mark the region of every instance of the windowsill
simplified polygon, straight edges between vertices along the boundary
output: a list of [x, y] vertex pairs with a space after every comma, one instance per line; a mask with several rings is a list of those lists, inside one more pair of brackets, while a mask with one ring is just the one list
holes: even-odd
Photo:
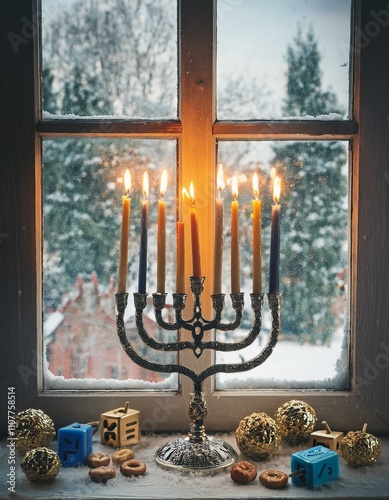
[[[237, 485], [231, 481], [227, 470], [212, 476], [196, 473], [185, 474], [164, 470], [155, 463], [154, 456], [156, 449], [172, 438], [164, 436], [142, 436], [142, 442], [134, 448], [137, 458], [146, 462], [148, 468], [145, 476], [134, 478], [124, 478], [117, 469], [117, 476], [105, 484], [94, 484], [88, 477], [88, 467], [70, 468], [62, 468], [55, 480], [49, 483], [30, 483], [20, 468], [20, 457], [17, 457], [15, 493], [10, 493], [5, 484], [10, 468], [8, 464], [9, 452], [6, 441], [2, 443], [0, 450], [1, 488], [0, 497], [18, 498], [59, 499], [87, 499], [91, 500], [104, 498], [117, 499], [131, 498], [138, 499], [157, 499], [161, 500], [174, 499], [241, 499], [256, 498], [267, 499], [280, 498], [285, 499], [312, 498], [313, 490], [294, 486], [290, 482], [284, 490], [269, 490], [262, 486], [257, 479], [249, 485]], [[374, 466], [353, 468], [340, 459], [340, 479], [314, 490], [315, 498], [326, 499], [387, 499], [389, 492], [389, 439], [380, 439], [382, 451], [378, 461]], [[307, 447], [302, 445], [294, 448], [283, 442], [279, 452], [268, 459], [255, 464], [259, 472], [270, 468], [283, 470], [289, 473], [290, 455], [294, 452]], [[100, 444], [96, 435], [92, 451], [106, 451], [109, 455], [113, 452], [112, 448]], [[234, 433], [221, 436], [237, 450]]]

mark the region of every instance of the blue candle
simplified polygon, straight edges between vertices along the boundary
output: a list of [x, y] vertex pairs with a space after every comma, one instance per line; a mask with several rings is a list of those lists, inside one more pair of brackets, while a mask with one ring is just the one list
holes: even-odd
[[143, 192], [145, 199], [142, 200], [141, 224], [140, 247], [139, 269], [138, 280], [138, 293], [146, 293], [146, 286], [147, 264], [147, 252], [148, 236], [147, 232], [148, 220], [148, 198], [149, 186], [148, 175], [146, 171], [143, 176]]
[[279, 292], [280, 257], [280, 209], [281, 207], [278, 203], [280, 196], [280, 179], [275, 176], [274, 183], [274, 191], [273, 198], [275, 203], [272, 207], [271, 228], [270, 257], [270, 269], [269, 292], [274, 293]]

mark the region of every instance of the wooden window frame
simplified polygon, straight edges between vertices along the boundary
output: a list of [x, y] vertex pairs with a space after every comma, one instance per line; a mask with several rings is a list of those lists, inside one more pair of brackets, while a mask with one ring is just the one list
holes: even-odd
[[[2, 203], [0, 219], [0, 259], [2, 283], [0, 288], [1, 334], [4, 347], [0, 350], [1, 386], [3, 401], [8, 387], [15, 387], [18, 410], [30, 407], [43, 408], [59, 427], [73, 421], [84, 422], [95, 419], [104, 411], [121, 405], [130, 397], [132, 406], [142, 411], [145, 430], [187, 430], [187, 402], [192, 389], [190, 381], [183, 377], [179, 393], [100, 391], [46, 391], [42, 389], [41, 357], [42, 337], [41, 273], [41, 140], [48, 137], [125, 137], [174, 139], [178, 141], [178, 187], [199, 181], [207, 194], [200, 210], [202, 254], [212, 256], [211, 220], [213, 209], [212, 200], [218, 140], [334, 140], [350, 140], [351, 247], [350, 320], [352, 383], [349, 391], [215, 391], [212, 379], [206, 381], [205, 390], [209, 410], [206, 425], [207, 430], [233, 430], [240, 418], [254, 411], [264, 411], [272, 415], [280, 404], [292, 398], [304, 399], [315, 407], [319, 417], [330, 421], [333, 428], [347, 430], [359, 428], [367, 421], [371, 432], [389, 434], [389, 399], [384, 396], [389, 383], [389, 340], [387, 330], [389, 323], [389, 252], [385, 251], [389, 233], [389, 225], [385, 219], [388, 209], [389, 177], [386, 162], [389, 155], [386, 114], [389, 107], [389, 68], [379, 60], [389, 47], [389, 32], [372, 13], [387, 9], [387, 2], [382, 0], [353, 0], [355, 38], [352, 45], [354, 72], [354, 99], [350, 121], [216, 121], [215, 109], [216, 0], [179, 0], [180, 67], [179, 120], [156, 121], [140, 120], [133, 121], [84, 119], [72, 120], [42, 120], [39, 114], [39, 89], [37, 85], [40, 60], [35, 40], [39, 23], [37, 0], [5, 0], [0, 4], [2, 47], [5, 57], [5, 70], [1, 79], [2, 113], [1, 127], [2, 159], [0, 190]], [[196, 366], [201, 370], [212, 362], [212, 353], [205, 352]], [[206, 257], [203, 264], [204, 275], [211, 276], [211, 257]], [[183, 353], [182, 362], [189, 363], [189, 353]], [[204, 292], [210, 293], [210, 280]], [[205, 302], [206, 313], [211, 306]]]

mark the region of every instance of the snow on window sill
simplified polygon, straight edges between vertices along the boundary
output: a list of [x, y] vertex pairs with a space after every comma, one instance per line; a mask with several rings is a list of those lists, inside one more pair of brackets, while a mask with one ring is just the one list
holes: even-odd
[[[32, 483], [27, 480], [19, 467], [21, 456], [17, 456], [15, 493], [8, 492], [5, 479], [0, 489], [0, 497], [4, 498], [8, 494], [10, 498], [69, 499], [95, 499], [110, 498], [111, 500], [129, 498], [166, 500], [171, 499], [243, 499], [254, 498], [269, 499], [276, 498], [291, 499], [300, 498], [341, 499], [387, 499], [389, 488], [389, 439], [380, 439], [382, 451], [377, 463], [372, 466], [354, 468], [349, 466], [340, 457], [340, 478], [315, 490], [293, 486], [290, 481], [286, 489], [278, 491], [266, 490], [257, 479], [249, 485], [238, 485], [232, 482], [228, 471], [223, 471], [213, 476], [197, 473], [184, 474], [163, 469], [154, 462], [154, 452], [172, 437], [151, 435], [142, 437], [141, 443], [133, 448], [137, 458], [147, 464], [146, 476], [126, 478], [117, 470], [117, 476], [105, 484], [97, 484], [90, 481], [88, 475], [89, 467], [69, 468], [61, 468], [56, 480], [46, 483]], [[270, 468], [290, 472], [290, 455], [306, 447], [302, 445], [295, 447], [282, 443], [278, 453], [263, 461], [255, 463], [259, 473]], [[6, 463], [10, 452], [4, 440], [0, 449], [0, 469], [1, 477], [6, 478], [10, 466]], [[93, 451], [103, 451], [109, 454], [113, 452], [112, 448], [102, 445], [95, 436]], [[234, 434], [220, 436], [237, 450]], [[55, 441], [51, 448], [56, 449]]]

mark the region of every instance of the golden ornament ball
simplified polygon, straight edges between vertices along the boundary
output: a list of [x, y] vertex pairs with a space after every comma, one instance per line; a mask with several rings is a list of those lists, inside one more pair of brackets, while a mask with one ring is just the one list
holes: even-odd
[[303, 401], [297, 400], [292, 400], [285, 403], [278, 408], [274, 417], [281, 431], [282, 437], [288, 441], [303, 440], [309, 437], [314, 428], [317, 421], [316, 412], [310, 405]]
[[55, 436], [55, 428], [52, 419], [41, 410], [29, 408], [20, 412], [16, 415], [15, 430], [16, 448], [20, 453], [24, 454], [28, 451], [41, 446], [45, 447], [49, 445], [52, 440]]
[[260, 413], [254, 413], [241, 420], [236, 430], [236, 441], [241, 453], [253, 460], [257, 461], [262, 459], [277, 451], [281, 442], [281, 432], [273, 418], [262, 412]]
[[376, 462], [381, 452], [381, 449], [379, 441], [374, 435], [365, 432], [365, 428], [361, 431], [349, 431], [342, 440], [340, 448], [343, 457], [347, 464], [354, 466], [370, 465]]
[[60, 467], [60, 460], [57, 454], [53, 451], [45, 447], [38, 447], [38, 448], [28, 451], [25, 455], [20, 465], [27, 478], [33, 482], [48, 481], [54, 479], [58, 474]]

